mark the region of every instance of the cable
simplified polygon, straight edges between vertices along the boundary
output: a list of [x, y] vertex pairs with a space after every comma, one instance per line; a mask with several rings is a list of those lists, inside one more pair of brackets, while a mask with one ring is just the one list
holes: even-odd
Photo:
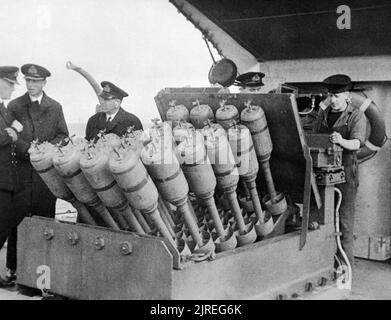
[[207, 38], [204, 36], [203, 37], [203, 38], [205, 42], [211, 57], [214, 65], [215, 63], [216, 65], [216, 61], [213, 55], [208, 42]]
[[342, 263], [338, 256], [335, 254], [334, 257], [336, 259], [338, 266], [338, 267], [342, 265]]
[[349, 260], [344, 250], [343, 250], [340, 238], [339, 214], [339, 210], [342, 200], [342, 193], [339, 189], [335, 187], [334, 189], [335, 191], [339, 196], [337, 206], [335, 212], [335, 224], [338, 250], [339, 250], [342, 256], [342, 257], [345, 261], [348, 271], [343, 282], [344, 286], [350, 290], [351, 290], [352, 278], [352, 268]]
[[314, 109], [314, 107], [310, 107], [312, 108], [308, 111], [298, 112], [300, 115], [306, 115], [311, 113]]
[[301, 115], [305, 115], [309, 114], [314, 110], [315, 106], [315, 97], [313, 94], [311, 97], [311, 109], [308, 111], [297, 112]]

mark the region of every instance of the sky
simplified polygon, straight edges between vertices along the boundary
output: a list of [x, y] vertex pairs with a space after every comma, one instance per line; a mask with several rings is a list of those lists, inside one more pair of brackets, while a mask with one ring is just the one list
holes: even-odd
[[[143, 122], [147, 123], [158, 114], [154, 98], [160, 90], [167, 87], [200, 86], [209, 86], [207, 74], [212, 64], [212, 60], [200, 32], [166, 0], [2, 0], [0, 4], [0, 65], [14, 65], [20, 67], [26, 63], [34, 63], [44, 66], [52, 73], [45, 88], [47, 94], [62, 104], [66, 121], [70, 123], [86, 123], [89, 117], [93, 114], [98, 101], [92, 88], [84, 78], [74, 71], [66, 69], [66, 62], [70, 61], [86, 70], [99, 82], [104, 80], [111, 81], [130, 94], [123, 101], [123, 107], [128, 111], [136, 114]], [[26, 90], [23, 77], [20, 73], [19, 80], [21, 85], [16, 87], [13, 98], [23, 95]]]

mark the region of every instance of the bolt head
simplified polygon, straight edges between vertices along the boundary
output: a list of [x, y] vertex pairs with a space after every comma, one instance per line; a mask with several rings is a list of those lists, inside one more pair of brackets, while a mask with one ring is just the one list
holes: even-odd
[[54, 230], [50, 228], [46, 228], [44, 231], [44, 238], [45, 236], [46, 240], [50, 240], [53, 239], [54, 235]]
[[78, 243], [79, 239], [79, 237], [77, 233], [75, 232], [69, 232], [68, 235], [68, 239], [71, 245], [76, 245]]
[[319, 285], [321, 286], [325, 286], [328, 282], [328, 279], [325, 277], [321, 277], [319, 281]]
[[102, 250], [104, 248], [105, 244], [104, 239], [99, 237], [97, 237], [94, 242], [95, 248], [97, 250]]
[[288, 297], [286, 293], [280, 293], [282, 294], [278, 294], [276, 297], [276, 300], [287, 300]]
[[127, 241], [126, 241], [121, 244], [121, 254], [123, 255], [127, 255], [131, 254], [133, 249], [132, 248], [132, 244]]
[[312, 291], [313, 289], [313, 284], [311, 282], [307, 282], [305, 285], [305, 291], [308, 292]]

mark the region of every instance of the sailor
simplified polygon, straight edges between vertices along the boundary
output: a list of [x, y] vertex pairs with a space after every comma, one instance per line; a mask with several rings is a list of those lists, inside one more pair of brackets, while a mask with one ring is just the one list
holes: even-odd
[[364, 143], [366, 131], [366, 119], [362, 112], [358, 107], [353, 105], [350, 96], [350, 91], [352, 87], [350, 76], [339, 74], [326, 78], [323, 82], [328, 92], [328, 96], [323, 104], [324, 108], [320, 108], [317, 119], [314, 123], [313, 131], [319, 133], [329, 133], [331, 142], [337, 144], [343, 148], [343, 155], [342, 164], [345, 170], [345, 176], [346, 182], [337, 186], [342, 191], [342, 201], [340, 209], [340, 229], [342, 233], [341, 239], [342, 247], [346, 253], [352, 267], [354, 262], [354, 240], [353, 236], [354, 228], [355, 204], [357, 189], [359, 183], [357, 157], [357, 152]]
[[240, 86], [240, 92], [243, 93], [259, 93], [261, 89], [264, 84], [262, 80], [265, 76], [265, 74], [261, 72], [248, 72], [243, 74], [242, 74], [237, 77], [235, 83], [235, 85]]
[[[18, 84], [17, 79], [19, 68], [11, 66], [1, 66], [0, 69], [0, 251], [3, 246], [11, 230], [18, 225], [23, 218], [23, 214], [19, 209], [20, 202], [23, 202], [18, 193], [20, 186], [20, 181], [17, 170], [18, 161], [16, 160], [15, 144], [18, 140], [23, 127], [19, 122], [15, 120], [5, 107], [4, 100], [9, 100], [14, 90], [15, 84]], [[0, 277], [0, 288], [13, 286], [14, 283]]]
[[103, 89], [99, 96], [103, 100], [99, 109], [100, 111], [89, 118], [86, 129], [86, 139], [90, 141], [96, 139], [101, 131], [108, 133], [113, 133], [119, 136], [123, 136], [131, 126], [134, 130], [142, 130], [143, 128], [141, 121], [137, 116], [124, 110], [121, 106], [123, 98], [128, 96], [128, 93], [127, 93], [112, 83], [104, 80], [101, 84]]
[[[11, 101], [8, 106], [9, 111], [13, 117], [22, 123], [24, 128], [21, 136], [23, 140], [18, 140], [16, 144], [17, 157], [19, 162], [18, 170], [23, 188], [21, 189], [23, 209], [25, 215], [37, 215], [47, 217], [54, 218], [56, 199], [30, 163], [28, 150], [31, 142], [38, 139], [41, 142], [47, 141], [53, 144], [59, 143], [69, 135], [61, 104], [48, 96], [43, 90], [51, 73], [44, 67], [34, 64], [25, 64], [21, 68], [26, 84], [27, 92], [23, 95]], [[8, 271], [7, 274], [11, 279], [15, 277], [14, 273], [16, 269], [16, 228], [8, 239], [7, 262]]]

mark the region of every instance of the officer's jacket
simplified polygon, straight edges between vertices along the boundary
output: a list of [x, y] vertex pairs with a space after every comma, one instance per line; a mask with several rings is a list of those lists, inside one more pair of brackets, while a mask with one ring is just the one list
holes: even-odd
[[6, 128], [11, 126], [12, 121], [14, 120], [5, 107], [3, 103], [0, 103], [0, 190], [13, 191], [17, 189], [19, 185], [18, 182], [18, 176], [16, 167], [17, 163], [15, 155], [15, 145], [12, 141], [12, 139], [5, 130]]
[[31, 101], [27, 92], [26, 94], [11, 101], [8, 105], [8, 109], [12, 116], [20, 122], [23, 126], [23, 130], [21, 134], [22, 140], [16, 142], [17, 157], [20, 161], [19, 166], [20, 175], [24, 180], [33, 181], [41, 180], [31, 166], [29, 159], [28, 152], [31, 142], [37, 139], [41, 142], [47, 141], [53, 144], [59, 143], [69, 135], [61, 105], [56, 101], [49, 97], [44, 93], [40, 104]]
[[106, 118], [106, 113], [102, 112], [97, 113], [91, 117], [88, 121], [86, 129], [86, 139], [91, 140], [96, 138], [100, 131], [105, 130], [105, 133], [113, 133], [119, 136], [123, 136], [127, 131], [130, 126], [134, 126], [134, 130], [142, 130], [143, 128], [142, 124], [138, 117], [133, 114], [128, 112], [121, 108], [120, 108], [118, 112], [114, 118], [111, 122], [107, 123]]

